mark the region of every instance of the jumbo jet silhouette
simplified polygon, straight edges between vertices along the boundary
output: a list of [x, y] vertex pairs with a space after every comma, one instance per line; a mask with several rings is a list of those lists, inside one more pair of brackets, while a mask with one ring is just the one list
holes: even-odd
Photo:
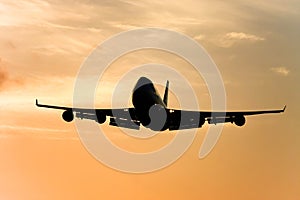
[[169, 81], [167, 81], [163, 100], [158, 94], [152, 82], [147, 77], [141, 77], [137, 82], [134, 88], [132, 96], [132, 102], [134, 107], [130, 108], [104, 109], [95, 109], [77, 108], [48, 105], [39, 104], [36, 98], [36, 106], [41, 107], [64, 110], [61, 117], [67, 122], [71, 122], [74, 118], [74, 113], [77, 118], [94, 120], [101, 124], [105, 122], [108, 115], [110, 119], [109, 125], [134, 129], [139, 129], [141, 124], [145, 127], [155, 131], [163, 131], [167, 129], [172, 130], [177, 130], [195, 128], [200, 128], [206, 121], [210, 124], [213, 124], [229, 122], [234, 123], [238, 126], [243, 126], [245, 123], [245, 115], [254, 115], [272, 113], [280, 113], [285, 111], [286, 106], [280, 110], [247, 111], [231, 112], [224, 112], [195, 111], [171, 109], [167, 107], [168, 99]]

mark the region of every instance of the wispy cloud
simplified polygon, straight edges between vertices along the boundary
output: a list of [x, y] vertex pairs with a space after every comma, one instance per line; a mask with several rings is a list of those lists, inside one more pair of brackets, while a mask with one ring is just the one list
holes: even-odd
[[[71, 136], [66, 134], [70, 132], [69, 130], [55, 129], [43, 128], [39, 127], [23, 126], [13, 125], [15, 126], [9, 125], [0, 125], [1, 135], [0, 133], [0, 138], [7, 138], [13, 135], [8, 132], [15, 131], [23, 131], [21, 132], [25, 134], [29, 133], [32, 134], [36, 137], [44, 139], [55, 140], [78, 140], [78, 138], [73, 136]], [[34, 134], [35, 133], [40, 133], [38, 134]]]
[[263, 41], [266, 39], [263, 37], [262, 37], [252, 34], [241, 32], [229, 32], [224, 35], [220, 37], [215, 41], [217, 41], [217, 45], [223, 47], [228, 48], [232, 46], [237, 43], [243, 42], [246, 43], [246, 42], [251, 43]]
[[285, 67], [279, 66], [281, 67], [275, 67], [270, 69], [271, 71], [277, 74], [284, 76], [288, 76], [290, 72], [290, 70], [289, 70]]
[[226, 39], [243, 40], [254, 41], [262, 41], [266, 39], [264, 38], [253, 34], [249, 34], [241, 32], [229, 32], [231, 33], [227, 33], [225, 36]]
[[36, 127], [20, 126], [3, 125], [2, 125], [0, 125], [0, 129], [22, 130], [31, 131], [36, 131], [51, 132], [68, 132], [68, 130], [54, 129], [42, 128]]
[[6, 89], [13, 88], [11, 87], [19, 86], [23, 84], [24, 80], [22, 77], [19, 77], [11, 75], [7, 69], [7, 63], [0, 58], [0, 92]]
[[0, 65], [0, 91], [1, 89], [4, 84], [8, 79], [8, 75], [6, 71], [4, 71], [4, 70]]
[[200, 40], [199, 41], [204, 39], [205, 37], [205, 35], [201, 34], [197, 35], [193, 38], [196, 40]]

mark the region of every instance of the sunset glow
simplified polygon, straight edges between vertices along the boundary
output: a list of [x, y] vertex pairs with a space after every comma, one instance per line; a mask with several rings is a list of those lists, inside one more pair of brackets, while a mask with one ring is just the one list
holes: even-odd
[[[0, 5], [0, 166], [0, 199], [15, 200], [50, 199], [232, 199], [298, 199], [300, 195], [300, 130], [299, 126], [300, 98], [299, 88], [300, 64], [299, 54], [300, 50], [300, 3], [295, 0], [264, 2], [234, 0], [226, 1], [150, 1], [146, 0], [88, 1], [1, 0]], [[83, 146], [78, 136], [74, 122], [68, 123], [63, 121], [59, 110], [44, 109], [35, 107], [35, 98], [44, 103], [72, 107], [74, 86], [79, 69], [87, 56], [103, 41], [123, 31], [145, 27], [156, 27], [177, 31], [194, 39], [202, 45], [210, 55], [218, 67], [223, 79], [226, 91], [228, 110], [245, 110], [280, 109], [287, 104], [287, 109], [284, 114], [247, 117], [245, 126], [240, 127], [230, 124], [225, 125], [219, 141], [211, 153], [203, 159], [198, 158], [199, 150], [209, 126], [215, 126], [206, 124], [198, 130], [194, 142], [182, 157], [170, 166], [152, 173], [140, 174], [123, 173], [112, 169], [98, 162]], [[146, 76], [142, 70], [134, 72], [132, 81], [126, 82], [122, 91], [115, 93], [116, 84], [129, 71], [146, 63], [159, 63], [171, 66], [188, 80], [195, 92], [202, 110], [209, 110], [211, 106], [209, 92], [202, 78], [188, 62], [177, 56], [167, 52], [146, 49], [124, 55], [110, 65], [99, 82], [95, 98], [97, 108], [111, 108], [113, 95], [118, 94], [116, 101], [129, 95], [121, 92], [131, 89], [137, 81], [136, 77]], [[113, 143], [128, 151], [137, 152], [154, 151], [171, 141], [176, 133], [167, 131], [145, 140], [131, 138], [115, 127], [106, 124], [100, 126]], [[180, 107], [175, 91], [175, 87], [184, 96], [186, 91], [179, 82], [170, 80], [170, 107]], [[167, 74], [161, 74], [155, 81], [171, 79]], [[161, 96], [164, 90], [164, 86], [156, 86]], [[129, 98], [125, 100], [128, 106], [132, 106]]]

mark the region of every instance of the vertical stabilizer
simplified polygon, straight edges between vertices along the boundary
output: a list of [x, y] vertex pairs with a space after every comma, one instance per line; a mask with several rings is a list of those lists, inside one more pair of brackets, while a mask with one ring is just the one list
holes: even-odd
[[169, 81], [167, 80], [165, 91], [163, 99], [164, 104], [167, 106], [168, 102], [168, 97], [169, 85]]

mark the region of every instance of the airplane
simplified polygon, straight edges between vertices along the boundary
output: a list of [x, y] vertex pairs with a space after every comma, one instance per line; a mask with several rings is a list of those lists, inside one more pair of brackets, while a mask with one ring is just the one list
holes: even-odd
[[206, 121], [210, 124], [214, 124], [231, 122], [238, 126], [242, 126], [246, 123], [245, 116], [254, 115], [273, 113], [280, 113], [285, 111], [286, 107], [285, 105], [283, 109], [275, 110], [246, 111], [230, 112], [193, 111], [187, 110], [181, 110], [168, 108], [168, 102], [169, 82], [167, 80], [163, 99], [159, 95], [152, 82], [147, 77], [140, 77], [133, 90], [132, 99], [133, 107], [127, 108], [103, 109], [75, 108], [51, 105], [39, 104], [36, 98], [36, 106], [40, 107], [64, 110], [62, 117], [64, 121], [71, 122], [74, 118], [74, 113], [77, 118], [93, 120], [102, 125], [109, 116], [109, 125], [114, 126], [139, 130], [141, 125], [154, 131], [177, 130], [196, 128], [201, 128]]

